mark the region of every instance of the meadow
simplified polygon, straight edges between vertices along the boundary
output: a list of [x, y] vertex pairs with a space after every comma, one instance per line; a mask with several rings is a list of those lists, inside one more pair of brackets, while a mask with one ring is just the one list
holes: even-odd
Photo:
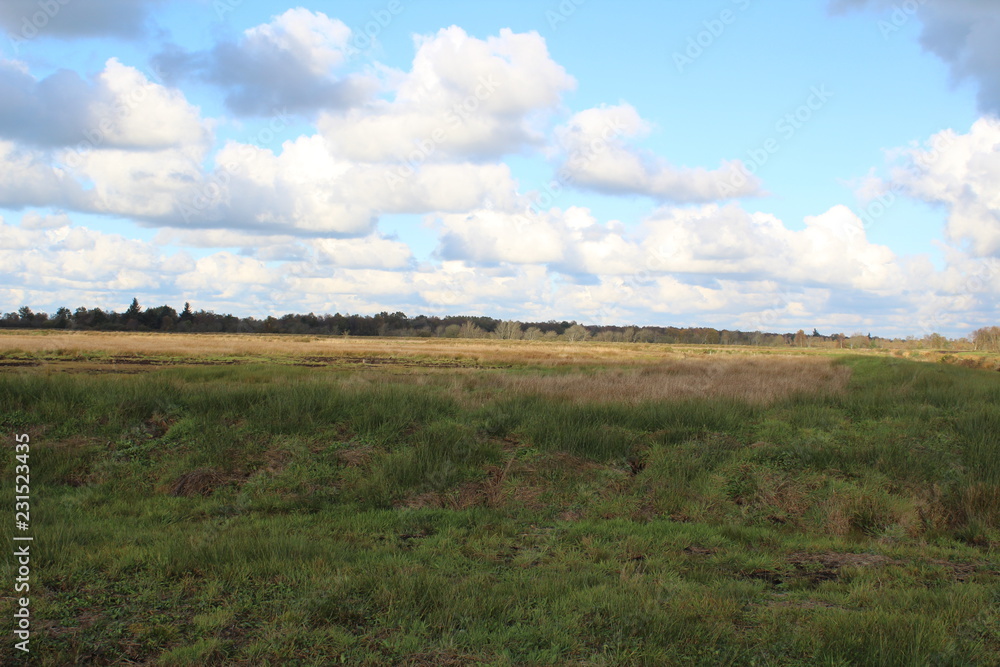
[[[1000, 665], [1000, 372], [866, 351], [471, 340], [30, 332], [0, 333], [0, 419], [5, 444], [3, 506], [14, 510], [14, 433], [31, 435], [33, 655], [22, 656], [9, 633], [0, 647], [2, 664], [325, 665]], [[0, 613], [10, 620], [16, 596], [7, 582]], [[14, 582], [15, 564], [7, 558], [2, 580]], [[12, 545], [12, 516], [0, 536]]]

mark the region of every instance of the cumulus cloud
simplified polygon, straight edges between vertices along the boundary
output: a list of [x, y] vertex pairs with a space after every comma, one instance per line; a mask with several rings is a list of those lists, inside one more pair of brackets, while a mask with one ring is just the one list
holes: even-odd
[[440, 241], [437, 253], [444, 260], [467, 262], [478, 266], [515, 265], [545, 265], [552, 271], [587, 282], [616, 276], [647, 281], [687, 275], [687, 280], [715, 282], [721, 279], [752, 281], [767, 280], [789, 285], [818, 285], [863, 290], [899, 291], [903, 275], [896, 256], [889, 248], [868, 242], [862, 220], [845, 206], [837, 206], [822, 214], [805, 218], [803, 230], [792, 230], [772, 215], [747, 211], [735, 205], [712, 205], [695, 208], [662, 207], [646, 218], [639, 229], [630, 233], [616, 220], [601, 225], [585, 208], [553, 209], [537, 216], [523, 216], [488, 209], [439, 217]]
[[389, 270], [397, 270], [411, 267], [415, 261], [408, 245], [399, 241], [388, 239], [378, 235], [371, 235], [367, 237], [352, 239], [317, 239], [310, 243], [316, 251], [319, 263], [345, 268], [359, 268]]
[[88, 100], [93, 98], [94, 88], [73, 71], [61, 70], [40, 81], [36, 80], [22, 63], [14, 61], [0, 61], [0, 136], [41, 145], [63, 145], [82, 140], [84, 131], [91, 123]]
[[171, 81], [193, 76], [212, 83], [226, 91], [226, 104], [232, 112], [245, 116], [270, 115], [279, 110], [310, 114], [317, 110], [347, 108], [361, 103], [378, 91], [375, 80], [364, 75], [337, 75], [353, 48], [349, 45], [352, 30], [339, 20], [300, 7], [290, 9], [266, 23], [246, 30], [237, 41], [222, 41], [209, 51], [187, 52], [174, 45], [154, 58], [154, 63]]
[[201, 119], [199, 110], [188, 103], [181, 92], [153, 82], [142, 72], [111, 57], [106, 63], [104, 70], [88, 82], [74, 72], [62, 69], [41, 80], [34, 78], [23, 64], [13, 61], [0, 61], [0, 137], [41, 147], [77, 145], [84, 150], [107, 147], [129, 149], [165, 147], [206, 141], [210, 133], [210, 125]]
[[[143, 73], [110, 58], [102, 72], [87, 81], [65, 71], [39, 81], [17, 63], [3, 63], [8, 93], [0, 104], [0, 175], [8, 176], [0, 185], [0, 206], [46, 206], [128, 217], [144, 225], [192, 229], [230, 229], [252, 234], [330, 237], [353, 237], [369, 235], [381, 214], [473, 211], [487, 200], [502, 210], [513, 210], [521, 201], [507, 164], [475, 161], [459, 150], [448, 161], [364, 161], [333, 150], [327, 136], [305, 134], [274, 149], [230, 140], [211, 157], [208, 152], [213, 128], [177, 89], [151, 82]], [[544, 52], [544, 40], [534, 34], [518, 35], [507, 32], [489, 41], [463, 39], [454, 30], [423, 42], [414, 71], [438, 73], [448, 87], [477, 84], [470, 71], [454, 68], [445, 57], [448, 47], [479, 61], [487, 74], [509, 87], [508, 99], [490, 101], [490, 112], [496, 119], [510, 113], [518, 117], [514, 125], [525, 131], [531, 109], [557, 101], [559, 88], [546, 87], [566, 74], [554, 63], [542, 66], [531, 60]], [[324, 41], [333, 32], [339, 45], [346, 36], [329, 17], [294, 9], [269, 23], [246, 32], [244, 47], [253, 52], [281, 51], [300, 60], [300, 66], [316, 75], [341, 62], [343, 55]], [[301, 249], [288, 244], [270, 254], [275, 260], [300, 256]]]
[[763, 213], [750, 213], [734, 205], [724, 206], [711, 205], [696, 209], [662, 209], [643, 223], [648, 231], [644, 244], [649, 254], [646, 263], [651, 270], [740, 278], [747, 280], [772, 280], [783, 284], [836, 286], [864, 290], [898, 290], [902, 276], [894, 253], [887, 247], [870, 243], [866, 237], [863, 221], [845, 206], [836, 206], [821, 215], [806, 217], [803, 230], [790, 230], [776, 217]]
[[446, 260], [468, 260], [482, 264], [492, 264], [503, 262], [514, 264], [539, 264], [560, 262], [563, 258], [568, 239], [564, 235], [565, 229], [558, 219], [548, 215], [539, 216], [534, 219], [487, 209], [463, 214], [444, 215], [440, 219], [442, 232], [438, 254]]
[[439, 31], [435, 36], [416, 37], [417, 50], [411, 71], [395, 76], [393, 101], [373, 100], [370, 104], [341, 113], [326, 113], [320, 119], [319, 126], [336, 153], [354, 160], [369, 162], [405, 161], [418, 162], [473, 158], [482, 159], [517, 152], [527, 145], [540, 144], [545, 140], [537, 122], [559, 102], [562, 93], [575, 87], [575, 80], [549, 56], [545, 40], [535, 32], [517, 34], [507, 28], [484, 40], [469, 36], [463, 29], [453, 26]]
[[[170, 303], [257, 316], [295, 312], [375, 312], [388, 309], [445, 314], [478, 313], [522, 319], [574, 319], [606, 323], [710, 324], [769, 330], [793, 330], [806, 322], [833, 327], [873, 328], [871, 322], [912, 334], [916, 312], [927, 332], [960, 329], [972, 317], [995, 315], [1000, 282], [1000, 260], [980, 260], [950, 249], [945, 271], [936, 271], [926, 260], [900, 269], [885, 250], [837, 230], [846, 225], [861, 225], [848, 210], [838, 207], [808, 220], [804, 230], [788, 231], [778, 221], [730, 207], [706, 206], [697, 211], [660, 209], [632, 236], [616, 223], [598, 223], [586, 209], [547, 212], [547, 224], [575, 234], [556, 252], [533, 263], [508, 263], [506, 255], [416, 263], [405, 244], [376, 235], [360, 239], [301, 239], [261, 236], [258, 240], [304, 247], [307, 253], [278, 261], [222, 250], [193, 260], [185, 251], [166, 253], [159, 238], [151, 244], [75, 226], [59, 213], [43, 224], [0, 225], [0, 299], [13, 305], [110, 305], [119, 309], [137, 295], [142, 303]], [[234, 242], [220, 233], [178, 231], [171, 241]], [[567, 265], [582, 261], [594, 275], [590, 281], [566, 280]], [[746, 235], [753, 252], [739, 251], [731, 235]], [[764, 251], [775, 253], [763, 261], [751, 254]], [[588, 255], [588, 242], [605, 253]], [[675, 246], [663, 248], [664, 238], [675, 240]]]
[[47, 215], [43, 215], [35, 211], [29, 211], [24, 214], [21, 219], [20, 225], [22, 229], [35, 230], [55, 229], [70, 226], [72, 223], [69, 217], [64, 213], [56, 213]]
[[972, 254], [982, 257], [1000, 257], [1000, 191], [996, 188], [1000, 178], [1000, 119], [984, 118], [977, 121], [967, 134], [958, 134], [949, 129], [933, 136], [925, 145], [900, 149], [889, 153], [898, 160], [891, 172], [890, 185], [917, 199], [946, 206], [948, 210], [946, 230], [951, 241], [968, 243]]
[[59, 159], [64, 163], [75, 165], [73, 176], [91, 185], [81, 198], [77, 210], [131, 217], [148, 220], [168, 220], [175, 216], [179, 201], [202, 177], [201, 161], [204, 156], [204, 148], [199, 146], [154, 151], [131, 151], [119, 149], [95, 150], [82, 154], [67, 150], [62, 152]]
[[181, 227], [219, 227], [264, 233], [309, 236], [363, 236], [370, 232], [381, 214], [471, 210], [487, 199], [509, 207], [514, 207], [516, 185], [506, 164], [428, 164], [416, 169], [401, 169], [394, 165], [355, 163], [332, 154], [322, 136], [312, 135], [285, 142], [280, 152], [230, 141], [215, 156], [217, 167], [211, 174], [188, 177], [194, 180], [172, 195], [168, 208], [150, 213], [152, 223]]
[[59, 227], [39, 228], [31, 224], [9, 225], [0, 221], [0, 263], [4, 267], [0, 277], [4, 289], [48, 290], [70, 304], [82, 294], [136, 290], [155, 290], [185, 269], [189, 262], [187, 255], [164, 256], [151, 244], [68, 224]]
[[102, 0], [98, 2], [79, 2], [63, 0], [51, 0], [47, 2], [36, 0], [4, 0], [0, 5], [0, 26], [6, 30], [16, 45], [19, 40], [30, 40], [41, 35], [64, 39], [111, 36], [127, 39], [139, 39], [146, 35], [151, 10], [163, 0]]
[[84, 205], [85, 194], [80, 184], [62, 169], [52, 166], [47, 155], [38, 151], [18, 146], [13, 142], [0, 139], [0, 205], [6, 208], [17, 209], [27, 206], [64, 206], [68, 208], [77, 208]]
[[198, 259], [192, 269], [177, 277], [177, 286], [185, 290], [199, 292], [210, 292], [222, 299], [231, 298], [244, 291], [271, 287], [275, 280], [274, 272], [263, 262], [257, 259], [244, 257], [223, 251]]
[[285, 142], [278, 151], [231, 141], [214, 155], [215, 168], [205, 171], [207, 144], [195, 143], [160, 149], [129, 150], [107, 146], [76, 146], [48, 152], [0, 140], [0, 205], [15, 209], [27, 206], [53, 206], [80, 211], [127, 216], [144, 225], [194, 229], [224, 229], [269, 236], [278, 235], [343, 237], [368, 235], [381, 214], [467, 211], [481, 206], [486, 199], [509, 210], [517, 206], [516, 184], [507, 165], [472, 163], [426, 164], [416, 170], [389, 164], [360, 164], [335, 157], [322, 137], [316, 134]]
[[641, 194], [665, 201], [680, 202], [704, 202], [761, 194], [759, 180], [747, 172], [740, 161], [723, 162], [717, 170], [674, 166], [659, 156], [631, 145], [627, 140], [644, 136], [651, 130], [650, 124], [641, 118], [636, 110], [628, 104], [587, 109], [576, 114], [564, 125], [556, 129], [557, 142], [565, 158], [559, 170], [560, 181], [610, 194]]
[[884, 35], [889, 36], [909, 20], [911, 14], [918, 16], [923, 28], [920, 40], [923, 47], [947, 62], [956, 80], [970, 78], [979, 84], [978, 102], [981, 110], [996, 115], [1000, 115], [1000, 40], [995, 39], [1000, 32], [1000, 5], [994, 0], [950, 0], [943, 2], [902, 3], [895, 0], [832, 0], [830, 7], [835, 13], [870, 5], [886, 14], [879, 24]]
[[439, 217], [440, 241], [437, 254], [445, 260], [461, 260], [483, 265], [493, 265], [503, 263], [518, 265], [547, 264], [554, 270], [567, 275], [625, 274], [633, 271], [640, 256], [640, 251], [636, 243], [626, 238], [622, 224], [616, 221], [601, 225], [585, 207], [571, 207], [566, 210], [555, 209], [535, 215], [528, 216], [491, 209], [482, 209], [465, 214], [453, 214]]

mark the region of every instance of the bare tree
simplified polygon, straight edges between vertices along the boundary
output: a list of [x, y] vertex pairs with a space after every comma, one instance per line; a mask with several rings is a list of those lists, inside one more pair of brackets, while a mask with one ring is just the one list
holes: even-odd
[[529, 327], [524, 334], [524, 340], [539, 340], [542, 336], [542, 332], [540, 328], [536, 327]]
[[481, 338], [485, 336], [486, 332], [476, 324], [470, 320], [466, 320], [461, 326], [458, 336], [462, 338]]
[[586, 328], [578, 324], [574, 324], [567, 329], [564, 333], [567, 340], [574, 342], [586, 340], [589, 335], [589, 333]]
[[1000, 327], [995, 326], [984, 327], [977, 330], [972, 333], [972, 340], [975, 350], [1000, 352]]
[[522, 326], [520, 322], [507, 320], [498, 323], [494, 330], [493, 335], [495, 338], [505, 340], [519, 340], [523, 337]]

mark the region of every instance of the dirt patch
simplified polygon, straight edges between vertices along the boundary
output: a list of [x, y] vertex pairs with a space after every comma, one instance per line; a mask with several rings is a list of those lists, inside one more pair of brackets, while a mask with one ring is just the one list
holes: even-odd
[[193, 470], [183, 474], [171, 485], [169, 492], [171, 496], [190, 497], [198, 495], [207, 496], [214, 492], [218, 488], [233, 481], [234, 477], [213, 469], [202, 469]]
[[464, 483], [449, 491], [423, 493], [410, 496], [402, 500], [400, 505], [411, 509], [427, 507], [446, 508], [461, 510], [477, 506], [498, 507], [504, 505], [507, 497], [516, 495], [513, 489], [504, 486], [514, 460], [512, 459], [504, 466], [491, 465], [485, 467], [486, 478]]
[[375, 447], [365, 445], [361, 446], [339, 449], [334, 453], [339, 462], [348, 467], [361, 467], [366, 465], [371, 459], [375, 452]]
[[434, 508], [443, 508], [445, 503], [441, 493], [434, 492], [428, 492], [405, 498], [403, 501], [396, 505], [397, 508], [415, 509]]
[[776, 586], [784, 583], [786, 576], [781, 573], [764, 569], [756, 569], [741, 575], [745, 578], [763, 581], [772, 586]]
[[327, 356], [307, 356], [302, 358], [291, 365], [303, 367], [350, 366], [390, 366], [428, 368], [487, 368], [481, 365], [433, 359], [423, 359], [384, 357]]
[[154, 439], [163, 437], [169, 430], [172, 425], [177, 421], [177, 417], [155, 414], [143, 422], [142, 427], [142, 431], [146, 436]]
[[939, 559], [920, 561], [910, 563], [878, 554], [825, 552], [816, 554], [802, 553], [792, 554], [787, 561], [796, 568], [795, 576], [807, 578], [814, 583], [837, 580], [841, 576], [843, 568], [865, 569], [891, 566], [920, 565], [932, 565], [942, 567], [948, 574], [949, 578], [957, 582], [965, 582], [974, 575], [985, 570], [983, 566], [969, 563], [956, 563]]
[[[843, 576], [845, 568], [859, 569], [882, 568], [892, 566], [908, 566], [932, 565], [942, 567], [947, 574], [947, 578], [955, 582], [965, 582], [975, 575], [985, 573], [996, 574], [987, 564], [956, 563], [943, 560], [934, 560], [904, 561], [877, 554], [824, 552], [825, 553], [794, 553], [788, 556], [787, 562], [792, 568], [780, 570], [756, 569], [748, 572], [744, 571], [737, 575], [743, 578], [763, 581], [774, 587], [790, 581], [806, 581], [815, 586], [824, 582], [839, 581]], [[684, 549], [687, 553], [709, 555], [713, 551], [692, 546]], [[803, 606], [798, 601], [788, 605]], [[824, 602], [812, 606], [825, 606]]]

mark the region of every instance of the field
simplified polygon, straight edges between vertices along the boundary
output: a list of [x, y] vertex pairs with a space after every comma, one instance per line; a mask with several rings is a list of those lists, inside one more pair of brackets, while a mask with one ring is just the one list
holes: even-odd
[[[950, 363], [932, 363], [867, 351], [469, 340], [0, 332], [0, 417], [5, 442], [3, 503], [14, 514], [15, 433], [31, 437], [32, 657], [25, 659], [10, 632], [0, 648], [2, 664], [329, 665], [1000, 665], [1000, 373]], [[12, 619], [16, 566], [7, 558], [0, 615]], [[13, 517], [3, 522], [2, 539], [13, 545]]]

